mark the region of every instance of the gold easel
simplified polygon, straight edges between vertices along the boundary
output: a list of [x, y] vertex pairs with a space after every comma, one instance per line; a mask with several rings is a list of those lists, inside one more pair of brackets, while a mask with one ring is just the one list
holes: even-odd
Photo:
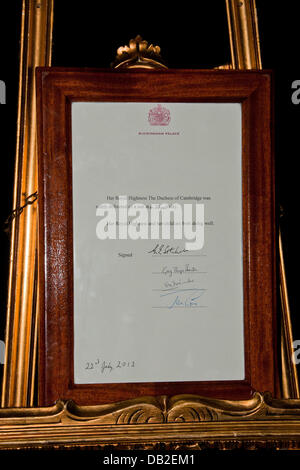
[[[196, 396], [176, 397], [145, 398], [99, 406], [77, 406], [71, 401], [66, 402], [60, 401], [49, 407], [34, 408], [34, 389], [37, 319], [37, 284], [36, 219], [37, 203], [27, 205], [20, 215], [12, 220], [12, 229], [6, 339], [6, 361], [4, 373], [2, 404], [4, 408], [0, 408], [0, 449], [25, 449], [91, 447], [106, 449], [108, 445], [117, 449], [162, 449], [175, 450], [186, 449], [194, 451], [205, 449], [300, 449], [300, 408], [299, 389], [296, 368], [292, 360], [292, 334], [281, 238], [279, 233], [280, 288], [282, 307], [282, 399], [274, 399], [267, 394], [257, 393], [249, 400], [242, 401], [216, 400]], [[52, 33], [54, 0], [23, 0], [20, 62], [19, 101], [14, 203], [14, 209], [20, 208], [36, 190], [35, 78], [32, 72], [36, 66], [51, 65]], [[255, 0], [226, 0], [230, 39], [232, 63], [221, 68], [248, 69], [261, 69], [261, 60]], [[159, 48], [151, 46], [137, 37], [129, 46], [119, 49], [116, 65], [129, 67], [133, 65], [145, 68], [162, 68]]]

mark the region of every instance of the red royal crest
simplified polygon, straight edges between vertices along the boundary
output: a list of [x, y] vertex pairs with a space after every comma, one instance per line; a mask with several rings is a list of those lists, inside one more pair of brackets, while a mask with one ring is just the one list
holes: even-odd
[[148, 120], [150, 124], [151, 125], [164, 126], [168, 125], [171, 119], [170, 111], [166, 108], [159, 104], [154, 108], [150, 109], [148, 116]]

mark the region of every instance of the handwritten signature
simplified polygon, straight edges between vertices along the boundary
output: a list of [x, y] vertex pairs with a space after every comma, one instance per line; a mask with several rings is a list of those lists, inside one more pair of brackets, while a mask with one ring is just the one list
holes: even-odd
[[162, 292], [161, 297], [171, 296], [171, 302], [168, 306], [169, 309], [176, 308], [191, 308], [200, 306], [198, 300], [202, 297], [206, 290], [201, 288], [192, 288], [190, 289], [176, 289], [171, 292], [163, 293]]
[[154, 248], [152, 250], [148, 251], [149, 254], [158, 255], [163, 255], [172, 254], [179, 255], [188, 251], [190, 251], [183, 248], [181, 250], [179, 246], [173, 247], [169, 245], [161, 244], [156, 244]]
[[199, 306], [197, 299], [202, 296], [195, 296], [197, 297], [183, 299], [179, 296], [177, 295], [175, 299], [169, 306], [170, 309], [174, 308], [179, 307], [191, 308]]
[[192, 279], [188, 277], [188, 278], [184, 280], [180, 279], [176, 281], [176, 280], [173, 279], [169, 281], [164, 282], [163, 284], [165, 289], [163, 290], [169, 290], [177, 288], [180, 286], [187, 284], [193, 283], [195, 282], [194, 279]]
[[197, 268], [195, 266], [188, 264], [183, 265], [185, 266], [171, 266], [173, 267], [163, 266], [161, 273], [167, 277], [171, 277], [176, 274], [177, 275], [187, 274], [187, 273], [191, 274], [199, 272]]

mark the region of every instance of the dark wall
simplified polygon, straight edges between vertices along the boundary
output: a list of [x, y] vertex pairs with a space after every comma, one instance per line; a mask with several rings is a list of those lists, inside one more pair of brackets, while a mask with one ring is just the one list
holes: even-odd
[[[159, 6], [140, 4], [134, 12], [133, 6], [125, 3], [122, 7], [112, 2], [112, 6], [104, 7], [102, 2], [94, 0], [86, 3], [56, 0], [53, 47], [53, 66], [68, 66], [108, 67], [114, 58], [118, 46], [127, 44], [129, 39], [139, 34], [150, 42], [161, 46], [163, 57], [170, 68], [210, 68], [230, 61], [230, 56], [225, 7], [225, 1], [211, 2], [196, 2], [200, 5], [196, 11], [193, 3], [177, 6], [173, 3], [162, 2]], [[282, 224], [294, 334], [295, 339], [300, 339], [299, 303], [297, 247], [298, 233], [296, 226], [298, 197], [298, 182], [297, 161], [299, 153], [298, 131], [300, 107], [291, 103], [291, 83], [300, 78], [299, 62], [297, 49], [300, 2], [285, 3], [263, 0], [257, 0], [263, 60], [264, 67], [275, 71], [276, 149], [276, 167], [278, 206], [282, 205], [284, 213]], [[6, 28], [0, 30], [0, 44], [1, 50], [0, 79], [6, 82], [6, 104], [0, 106], [1, 141], [0, 150], [0, 271], [1, 275], [0, 294], [0, 340], [4, 338], [9, 247], [9, 238], [3, 230], [4, 222], [12, 208], [12, 195], [15, 146], [17, 90], [18, 82], [18, 59], [21, 0], [12, 0], [1, 5], [1, 19]]]

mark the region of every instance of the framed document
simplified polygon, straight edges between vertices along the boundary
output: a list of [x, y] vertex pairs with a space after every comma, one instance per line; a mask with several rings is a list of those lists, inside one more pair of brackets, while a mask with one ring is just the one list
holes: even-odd
[[39, 210], [40, 286], [39, 390], [40, 404], [47, 405], [60, 398], [71, 398], [80, 404], [103, 404], [145, 396], [192, 394], [234, 399], [250, 398], [254, 390], [276, 393], [277, 385], [276, 361], [276, 322], [274, 190], [272, 152], [271, 75], [265, 72], [177, 70], [145, 72], [40, 68], [37, 72], [39, 139]]

